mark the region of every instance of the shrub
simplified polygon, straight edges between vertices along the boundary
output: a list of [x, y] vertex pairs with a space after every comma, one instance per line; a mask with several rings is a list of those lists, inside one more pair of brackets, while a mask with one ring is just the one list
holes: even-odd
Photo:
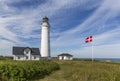
[[40, 77], [40, 78], [44, 77], [44, 76], [49, 74], [54, 71], [59, 69], [59, 65], [57, 63], [50, 61], [14, 61], [6, 62], [8, 61], [4, 62], [4, 61], [0, 63], [0, 71], [1, 79], [4, 80], [6, 79], [10, 81], [10, 80], [15, 81], [25, 81], [33, 79], [35, 77]]

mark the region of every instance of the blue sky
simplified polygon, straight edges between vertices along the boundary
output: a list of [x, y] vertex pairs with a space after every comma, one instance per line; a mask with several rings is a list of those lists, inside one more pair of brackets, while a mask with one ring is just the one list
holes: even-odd
[[120, 4], [120, 0], [115, 1], [113, 0], [0, 0], [0, 55], [12, 55], [12, 48], [13, 46], [34, 47], [40, 47], [41, 31], [41, 27], [42, 19], [45, 15], [46, 16], [50, 19], [49, 20], [51, 27], [50, 33], [51, 41], [51, 54], [52, 56], [56, 56], [61, 53], [69, 53], [73, 55], [74, 57], [85, 58], [91, 58], [91, 43], [85, 43], [85, 38], [91, 35], [93, 36], [93, 53], [95, 58], [119, 58], [120, 56]]

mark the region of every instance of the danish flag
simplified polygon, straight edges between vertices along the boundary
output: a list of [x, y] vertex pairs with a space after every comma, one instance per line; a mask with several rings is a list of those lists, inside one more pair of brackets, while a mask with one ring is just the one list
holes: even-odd
[[92, 40], [93, 36], [90, 36], [86, 38], [85, 41], [87, 43], [92, 42]]

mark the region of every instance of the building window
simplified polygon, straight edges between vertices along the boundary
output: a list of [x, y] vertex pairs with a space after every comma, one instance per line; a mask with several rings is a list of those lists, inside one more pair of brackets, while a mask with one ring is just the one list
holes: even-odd
[[18, 56], [18, 59], [20, 59], [20, 56]]
[[28, 56], [26, 56], [26, 59], [28, 59]]
[[34, 59], [36, 59], [36, 56], [34, 56]]
[[24, 51], [24, 54], [30, 54], [31, 52], [32, 51], [28, 48], [27, 47]]

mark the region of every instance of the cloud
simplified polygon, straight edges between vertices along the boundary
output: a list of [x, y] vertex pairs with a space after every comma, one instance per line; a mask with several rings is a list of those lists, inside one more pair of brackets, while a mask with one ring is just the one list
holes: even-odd
[[[11, 43], [8, 45], [13, 46], [13, 45], [28, 46], [39, 46], [36, 43], [37, 40], [40, 40], [40, 35], [41, 31], [40, 30], [42, 19], [44, 16], [48, 16], [50, 20], [51, 28], [51, 40], [52, 54], [53, 52], [62, 51], [60, 52], [68, 51], [66, 52], [77, 50], [89, 46], [84, 43], [85, 38], [90, 35], [94, 35], [95, 46], [96, 45], [104, 45], [108, 44], [108, 41], [115, 44], [119, 43], [119, 28], [120, 23], [119, 19], [116, 18], [119, 17], [120, 9], [119, 10], [120, 4], [119, 6], [120, 1], [106, 0], [100, 0], [102, 1], [94, 0], [78, 0], [60, 0], [62, 1], [54, 0], [49, 0], [42, 2], [38, 0], [37, 1], [39, 2], [37, 4], [36, 1], [30, 0], [23, 0], [25, 1], [17, 0], [0, 0], [0, 37], [2, 41]], [[26, 2], [33, 3], [35, 4], [31, 5], [33, 4], [29, 4], [21, 5], [21, 4]], [[56, 51], [55, 47], [56, 48], [60, 49]], [[3, 44], [0, 48], [1, 50], [2, 48]], [[7, 46], [3, 48], [7, 48]], [[90, 13], [88, 14], [85, 13]]]
[[1, 25], [0, 30], [1, 30], [0, 35], [0, 37], [4, 38], [11, 41], [18, 43], [19, 41], [17, 38], [16, 34], [13, 33], [6, 28], [5, 27], [4, 25]]
[[1, 43], [0, 46], [0, 55], [5, 55], [3, 56], [7, 55], [11, 55], [12, 51], [12, 46], [15, 44], [6, 40], [1, 39], [0, 42]]
[[[12, 1], [6, 0], [2, 1], [2, 0], [0, 2], [1, 2], [0, 7], [1, 5], [1, 16], [0, 21], [1, 19], [0, 23], [4, 25], [5, 26], [0, 29], [3, 30], [11, 35], [10, 37], [4, 36], [3, 35], [4, 33], [3, 32], [1, 33], [2, 37], [6, 37], [6, 38], [11, 40], [14, 41], [19, 39], [19, 37], [22, 38], [20, 37], [27, 38], [31, 38], [31, 36], [36, 38], [37, 37], [40, 32], [40, 31], [37, 32], [38, 34], [35, 34], [37, 33], [33, 31], [40, 30], [40, 23], [43, 16], [48, 15], [51, 19], [55, 14], [56, 16], [56, 13], [61, 11], [62, 9], [66, 9], [70, 8], [69, 9], [74, 7], [80, 5], [79, 3], [78, 5], [78, 1], [72, 1], [74, 0], [66, 1], [62, 0], [60, 4], [59, 1], [54, 0], [48, 1], [45, 3], [41, 4], [36, 7], [36, 9], [32, 8], [28, 6], [27, 8], [23, 8], [22, 10], [20, 9], [19, 8], [16, 4], [16, 6], [11, 5], [14, 3], [22, 3], [22, 1], [20, 0], [14, 0]], [[87, 3], [87, 1], [80, 1], [80, 3], [83, 4]], [[31, 35], [32, 33], [34, 36]], [[75, 4], [77, 5], [74, 5]], [[36, 35], [36, 37], [35, 36]]]
[[[68, 1], [65, 1], [63, 0], [62, 3], [59, 3], [59, 1], [53, 1], [55, 0], [48, 1], [45, 3], [39, 5], [35, 8], [33, 7], [29, 7], [28, 5], [28, 7], [21, 9], [16, 5], [17, 6], [13, 6], [14, 3], [18, 3], [18, 4], [22, 2], [21, 0], [11, 0], [13, 1], [5, 0], [0, 0], [0, 28], [1, 32], [0, 33], [0, 37], [2, 42], [7, 42], [1, 45], [0, 49], [1, 49], [5, 46], [4, 48], [8, 49], [6, 48], [10, 47], [9, 48], [13, 46], [14, 45], [21, 45], [26, 44], [24, 45], [28, 45], [32, 46], [26, 42], [29, 42], [24, 40], [34, 38], [39, 38], [40, 36], [39, 37], [40, 31], [40, 24], [42, 17], [46, 15], [50, 17], [55, 14], [55, 13], [61, 9], [66, 5], [68, 4]], [[10, 46], [5, 45], [7, 44], [6, 43], [9, 43]], [[75, 1], [70, 0], [73, 2]], [[27, 4], [25, 5], [27, 6]], [[38, 32], [35, 32], [36, 31]]]
[[[66, 31], [59, 33], [61, 34], [56, 33], [56, 37], [57, 36], [59, 37], [52, 42], [53, 47], [58, 47], [56, 48], [60, 50], [56, 50], [56, 52], [64, 51], [69, 52], [75, 54], [75, 56], [85, 57], [89, 57], [91, 56], [85, 54], [89, 54], [90, 53], [86, 50], [89, 50], [89, 45], [91, 44], [85, 44], [84, 41], [87, 36], [92, 35], [93, 35], [93, 40], [94, 44], [96, 47], [96, 53], [98, 53], [99, 54], [95, 57], [113, 57], [117, 57], [120, 52], [118, 49], [119, 48], [120, 48], [118, 44], [120, 43], [119, 39], [120, 37], [120, 32], [119, 34], [120, 28], [120, 20], [116, 18], [119, 17], [120, 9], [119, 10], [120, 4], [119, 6], [120, 1], [115, 2], [112, 0], [104, 0], [101, 5], [85, 20], [84, 21], [84, 22], [80, 24], [75, 27], [73, 27], [70, 29]], [[114, 51], [117, 54], [113, 55]], [[115, 49], [111, 50], [113, 49], [111, 48], [117, 48]], [[79, 53], [82, 54], [82, 55], [79, 55]], [[103, 54], [107, 54], [105, 56]], [[110, 55], [110, 56], [108, 55], [109, 53]], [[65, 49], [60, 49], [63, 48]], [[105, 48], [106, 50], [103, 49]], [[110, 51], [108, 50], [111, 49]], [[101, 52], [102, 54], [100, 54]], [[84, 53], [85, 55], [83, 55]], [[103, 50], [100, 50], [101, 49]]]
[[[93, 49], [93, 57], [96, 58], [120, 58], [119, 54], [120, 52], [119, 47], [120, 49], [120, 44], [110, 44], [108, 45], [94, 46]], [[87, 58], [92, 58], [92, 48], [90, 43], [89, 47], [84, 47], [80, 49], [73, 50], [69, 50], [69, 54], [70, 53], [74, 55], [74, 57]]]
[[[64, 33], [73, 34], [78, 32], [82, 32], [81, 33], [87, 30], [90, 30], [98, 28], [98, 29], [102, 27], [100, 26], [103, 25], [107, 24], [106, 22], [110, 20], [108, 19], [113, 19], [118, 16], [119, 16], [120, 11], [119, 7], [120, 5], [117, 3], [120, 3], [120, 1], [113, 2], [115, 1], [112, 0], [106, 0], [101, 4], [102, 5], [98, 7], [100, 8], [96, 9], [96, 11], [92, 14], [91, 15], [91, 16], [86, 19], [88, 20], [86, 20], [81, 24], [76, 27], [71, 29], [72, 30], [68, 30], [68, 31]], [[113, 22], [112, 20], [111, 22]], [[107, 23], [109, 24], [111, 23]]]
[[120, 25], [119, 27], [113, 30], [107, 32], [101, 33], [103, 34], [96, 35], [94, 40], [95, 44], [96, 45], [109, 44], [114, 44], [112, 43], [116, 44], [118, 43], [119, 45], [120, 42], [119, 40], [120, 36], [120, 32], [119, 34], [120, 29]]
[[[58, 39], [56, 40], [61, 40], [57, 42], [59, 42], [66, 39], [67, 40], [71, 40], [69, 39], [75, 40], [79, 38], [77, 38], [78, 36], [84, 38], [82, 37], [86, 37], [90, 35], [103, 35], [102, 33], [106, 34], [105, 32], [107, 32], [107, 36], [107, 38], [109, 33], [109, 38], [114, 37], [112, 36], [116, 36], [115, 32], [114, 33], [112, 32], [111, 34], [111, 30], [116, 30], [116, 31], [119, 30], [119, 20], [115, 18], [117, 17], [115, 16], [119, 16], [119, 13], [120, 9], [118, 8], [119, 4], [118, 3], [120, 3], [119, 1], [115, 2], [114, 2], [111, 0], [105, 0], [97, 10], [96, 8], [96, 11], [82, 23], [75, 27], [73, 27], [70, 29], [64, 32], [60, 33], [60, 35]], [[114, 21], [109, 21], [113, 19]], [[113, 4], [113, 3], [117, 3], [117, 4]], [[115, 20], [117, 22], [114, 22]]]

